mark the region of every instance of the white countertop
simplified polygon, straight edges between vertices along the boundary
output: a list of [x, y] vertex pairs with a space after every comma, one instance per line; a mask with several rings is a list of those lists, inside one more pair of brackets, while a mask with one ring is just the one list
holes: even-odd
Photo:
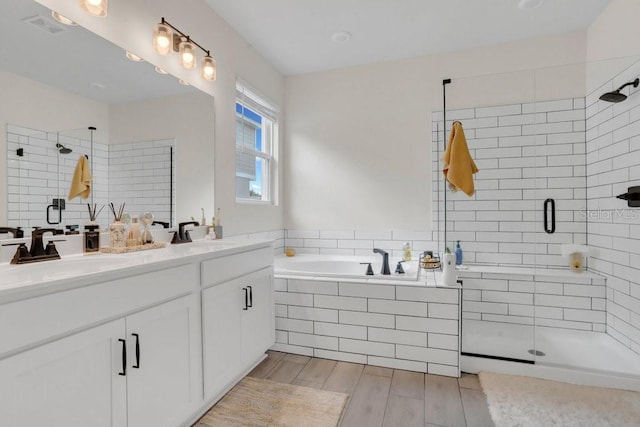
[[165, 248], [122, 254], [95, 254], [62, 256], [61, 260], [55, 260], [22, 265], [0, 264], [0, 304], [46, 294], [75, 288], [134, 275], [208, 259], [230, 255], [269, 246], [273, 243], [269, 240], [229, 239], [220, 240], [197, 240], [191, 243], [175, 245], [170, 244]]

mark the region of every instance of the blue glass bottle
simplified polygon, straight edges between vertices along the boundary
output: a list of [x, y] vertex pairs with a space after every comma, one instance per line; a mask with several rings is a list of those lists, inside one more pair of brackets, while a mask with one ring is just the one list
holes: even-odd
[[463, 259], [463, 252], [460, 246], [460, 241], [457, 241], [456, 244], [455, 251], [456, 261], [456, 265], [462, 265]]

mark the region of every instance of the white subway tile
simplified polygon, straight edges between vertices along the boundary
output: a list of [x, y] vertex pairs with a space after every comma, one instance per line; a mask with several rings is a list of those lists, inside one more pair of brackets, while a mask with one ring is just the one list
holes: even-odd
[[320, 349], [313, 349], [313, 356], [319, 358], [349, 362], [351, 363], [366, 364], [367, 362], [367, 356], [358, 354], [342, 352]]
[[328, 322], [338, 323], [338, 311], [336, 310], [316, 308], [307, 307], [289, 306], [288, 309], [288, 314], [290, 318]]
[[375, 356], [367, 356], [367, 364], [369, 365], [386, 367], [388, 368], [405, 370], [419, 372], [423, 372], [423, 373], [427, 371], [427, 364], [423, 362], [419, 362], [403, 360], [387, 358]]
[[333, 337], [307, 334], [303, 334], [294, 332], [289, 332], [289, 344], [294, 345], [308, 347], [318, 348], [338, 351], [338, 337]]
[[458, 365], [458, 352], [454, 351], [434, 348], [427, 348], [403, 345], [396, 345], [396, 354], [398, 358], [425, 362], [456, 366]]
[[276, 328], [277, 330], [298, 332], [312, 334], [314, 330], [312, 321], [301, 320], [276, 317]]
[[339, 338], [339, 347], [340, 351], [345, 352], [362, 354], [387, 357], [395, 357], [395, 345], [393, 344], [373, 342], [361, 340], [356, 340], [343, 338]]
[[280, 343], [275, 343], [271, 348], [271, 350], [276, 351], [301, 355], [313, 357], [314, 352], [313, 348], [286, 344]]
[[405, 301], [394, 301], [373, 299], [369, 299], [368, 304], [368, 311], [372, 313], [378, 313], [395, 314], [426, 317], [428, 312], [428, 306], [426, 303]]
[[275, 303], [287, 305], [304, 306], [312, 307], [314, 302], [313, 299], [313, 295], [307, 294], [300, 294], [289, 292], [276, 292], [274, 297]]
[[314, 295], [313, 299], [315, 307], [355, 311], [367, 311], [367, 300], [364, 298], [359, 298], [338, 296], [322, 295]]
[[288, 279], [288, 288], [290, 292], [305, 293], [313, 294], [336, 295], [338, 294], [338, 284], [337, 282], [304, 280]]
[[449, 335], [433, 333], [428, 333], [428, 347], [433, 348], [444, 349], [449, 350], [453, 350], [457, 351], [459, 348], [459, 335]]
[[424, 318], [422, 317], [396, 316], [396, 328], [399, 330], [403, 330], [423, 332], [432, 332], [445, 334], [458, 335], [458, 320]]
[[423, 332], [415, 332], [390, 329], [373, 328], [369, 326], [368, 331], [368, 340], [370, 341], [420, 346], [427, 347], [427, 334]]
[[395, 328], [395, 316], [387, 314], [370, 313], [347, 311], [340, 311], [339, 314], [340, 324], [347, 324], [379, 327], [384, 328]]
[[395, 299], [395, 293], [396, 289], [392, 286], [354, 283], [342, 282], [339, 285], [339, 292], [341, 296], [365, 297], [369, 298], [386, 299]]
[[443, 365], [432, 363], [428, 363], [427, 366], [428, 374], [438, 375], [452, 377], [456, 378], [460, 376], [460, 371], [458, 366]]
[[318, 322], [314, 322], [314, 327], [313, 332], [318, 335], [333, 336], [338, 337], [358, 339], [367, 340], [367, 328], [364, 326], [346, 325], [342, 324]]

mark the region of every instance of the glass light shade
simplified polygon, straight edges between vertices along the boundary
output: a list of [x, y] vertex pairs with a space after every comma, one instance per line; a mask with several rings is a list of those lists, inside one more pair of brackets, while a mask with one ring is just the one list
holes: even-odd
[[195, 44], [188, 40], [183, 40], [179, 45], [179, 53], [180, 63], [184, 69], [193, 69], [197, 66], [196, 48]]
[[136, 62], [140, 62], [144, 61], [142, 58], [128, 51], [126, 51], [126, 57], [130, 60]]
[[154, 48], [159, 54], [163, 55], [167, 55], [173, 52], [173, 30], [169, 26], [165, 24], [160, 23], [154, 26], [153, 40], [153, 44]]
[[55, 11], [52, 11], [51, 14], [54, 19], [59, 22], [65, 25], [74, 26], [78, 25], [75, 22], [68, 18]]
[[99, 17], [106, 17], [108, 10], [108, 0], [80, 0], [80, 3], [83, 9], [92, 15]]
[[206, 80], [211, 81], [215, 81], [217, 76], [216, 61], [210, 56], [208, 55], [203, 58], [202, 63], [202, 67], [201, 71], [202, 77]]

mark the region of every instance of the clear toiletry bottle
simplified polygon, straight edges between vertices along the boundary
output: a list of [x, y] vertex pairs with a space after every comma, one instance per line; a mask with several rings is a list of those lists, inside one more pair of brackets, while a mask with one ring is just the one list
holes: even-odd
[[138, 216], [134, 215], [131, 219], [131, 222], [126, 243], [127, 246], [138, 246], [141, 244], [142, 240], [141, 241], [142, 235], [140, 225], [138, 221]]
[[403, 246], [403, 261], [411, 261], [412, 258], [412, 254], [410, 242], [405, 242]]
[[456, 261], [456, 265], [462, 265], [463, 261], [463, 252], [460, 246], [460, 242], [459, 239], [456, 243], [455, 251]]

